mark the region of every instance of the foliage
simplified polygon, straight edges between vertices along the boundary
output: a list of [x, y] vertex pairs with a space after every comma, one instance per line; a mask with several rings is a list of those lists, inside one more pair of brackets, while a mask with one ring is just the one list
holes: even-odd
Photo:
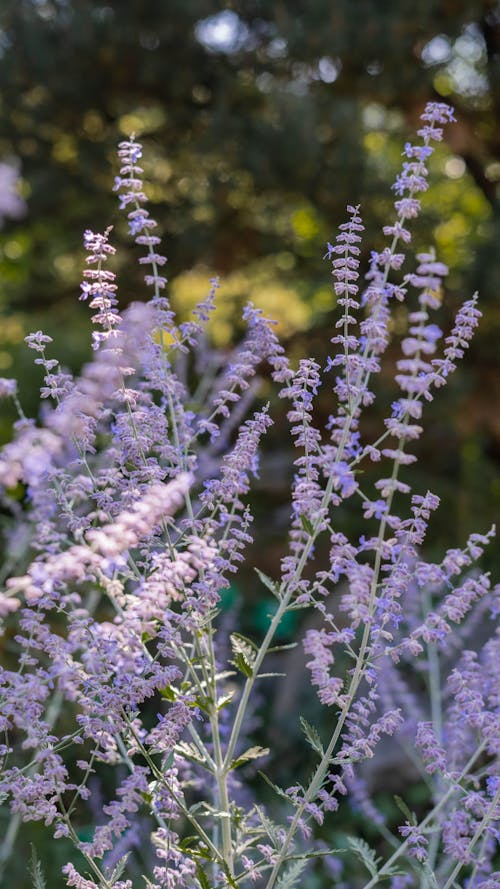
[[[150, 195], [169, 243], [172, 304], [184, 320], [202, 294], [205, 278], [224, 273], [212, 334], [223, 348], [240, 328], [238, 313], [248, 298], [275, 318], [294, 355], [307, 355], [311, 339], [322, 362], [328, 352], [321, 333], [332, 324], [335, 306], [317, 261], [347, 202], [367, 201], [368, 242], [382, 250], [380, 229], [391, 207], [386, 191], [398, 168], [401, 142], [429, 99], [449, 96], [460, 109], [460, 122], [447, 133], [433, 169], [440, 174], [434, 203], [423, 200], [423, 214], [415, 222], [415, 245], [425, 251], [431, 229], [441, 257], [452, 269], [443, 297], [443, 319], [451, 316], [457, 295], [473, 286], [480, 290], [485, 319], [472, 352], [467, 380], [458, 373], [448, 401], [433, 418], [437, 444], [420, 455], [429, 487], [438, 491], [452, 520], [441, 523], [439, 540], [444, 545], [472, 530], [485, 514], [493, 522], [500, 505], [498, 403], [499, 284], [496, 257], [500, 227], [496, 193], [500, 158], [497, 117], [499, 21], [497, 4], [491, 0], [407, 0], [393, 4], [364, 0], [270, 3], [236, 0], [224, 7], [207, 0], [158, 2], [71, 0], [3, 1], [0, 10], [0, 158], [19, 166], [28, 213], [20, 220], [6, 221], [0, 233], [0, 373], [19, 377], [24, 404], [32, 414], [36, 409], [36, 382], [21, 347], [24, 334], [38, 326], [58, 340], [60, 362], [76, 373], [87, 358], [88, 327], [74, 306], [82, 259], [80, 231], [114, 223], [114, 242], [123, 247], [127, 231], [109, 196], [110, 165], [115, 142], [134, 131], [148, 142], [146, 163]], [[143, 292], [140, 275], [130, 251], [119, 250], [117, 261], [123, 287], [122, 303]], [[8, 439], [11, 416], [1, 420], [1, 441]], [[281, 426], [280, 452], [286, 434]]]

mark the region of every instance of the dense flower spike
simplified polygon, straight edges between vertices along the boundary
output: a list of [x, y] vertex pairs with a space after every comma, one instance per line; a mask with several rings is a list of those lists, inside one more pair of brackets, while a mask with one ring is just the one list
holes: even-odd
[[84, 272], [85, 281], [81, 284], [81, 300], [89, 300], [90, 308], [95, 310], [92, 320], [94, 324], [100, 325], [103, 329], [93, 333], [93, 346], [95, 350], [104, 342], [112, 346], [117, 333], [117, 328], [121, 321], [117, 306], [115, 276], [113, 272], [103, 268], [109, 257], [117, 251], [109, 244], [108, 240], [111, 229], [107, 229], [103, 234], [95, 234], [88, 229], [84, 234], [84, 246], [88, 253], [87, 258], [88, 267]]
[[121, 163], [120, 175], [115, 178], [114, 190], [119, 193], [120, 209], [127, 210], [129, 232], [137, 244], [146, 248], [147, 252], [139, 260], [140, 264], [150, 268], [144, 278], [146, 285], [153, 288], [154, 295], [150, 302], [155, 314], [155, 324], [158, 329], [174, 332], [174, 319], [167, 298], [162, 294], [167, 284], [167, 279], [162, 272], [167, 259], [159, 250], [161, 240], [155, 232], [157, 225], [146, 206], [147, 200], [142, 180], [143, 170], [138, 163], [142, 156], [142, 146], [133, 136], [119, 144], [118, 155]]
[[[251, 304], [244, 308], [242, 340], [225, 354], [211, 348], [207, 324], [215, 305], [218, 280], [212, 278], [192, 317], [177, 324], [166, 297], [165, 260], [147, 204], [139, 144], [133, 137], [119, 144], [120, 172], [115, 185], [132, 237], [141, 248], [151, 300], [118, 311], [109, 228], [102, 234], [86, 231], [87, 266], [81, 291], [94, 313], [93, 358], [75, 379], [51, 355], [51, 339], [39, 330], [25, 339], [44, 375], [41, 397], [47, 399], [41, 423], [25, 418], [14, 379], [0, 379], [0, 397], [11, 398], [18, 412], [13, 438], [0, 452], [1, 505], [12, 514], [0, 600], [0, 623], [5, 636], [5, 665], [0, 668], [0, 799], [11, 807], [11, 821], [0, 842], [0, 881], [22, 821], [38, 820], [79, 857], [63, 866], [65, 884], [76, 889], [133, 889], [142, 871], [147, 889], [290, 888], [312, 862], [317, 883], [345, 889], [360, 884], [361, 864], [370, 872], [362, 889], [388, 881], [392, 889], [415, 887], [490, 889], [499, 885], [496, 865], [500, 794], [500, 635], [482, 638], [500, 613], [500, 589], [476, 567], [495, 530], [473, 535], [432, 562], [425, 557], [429, 522], [440, 501], [432, 492], [412, 493], [413, 444], [423, 434], [425, 405], [446, 382], [467, 349], [480, 315], [475, 296], [463, 305], [441, 347], [442, 331], [432, 320], [448, 268], [429, 250], [418, 255], [415, 270], [402, 273], [421, 194], [428, 188], [427, 163], [454, 113], [443, 103], [430, 103], [423, 113], [419, 144], [406, 144], [401, 175], [396, 179], [396, 217], [383, 230], [388, 245], [372, 252], [364, 290], [359, 291], [362, 223], [359, 207], [350, 205], [334, 244], [328, 244], [338, 315], [325, 375], [312, 357], [290, 365], [267, 317]], [[290, 532], [278, 580], [256, 572], [273, 601], [261, 641], [244, 635], [227, 603], [249, 579], [231, 581], [252, 542], [251, 488], [258, 473], [261, 441], [272, 424], [270, 405], [250, 411], [265, 362], [286, 401], [294, 452]], [[281, 680], [265, 662], [285, 624], [304, 611], [304, 664], [320, 703], [329, 709], [320, 731], [302, 719], [304, 735], [315, 757], [278, 796], [283, 809], [261, 805], [259, 780], [244, 784], [270, 753], [261, 743], [260, 702], [253, 690], [265, 681], [270, 695]], [[396, 361], [395, 390], [377, 440], [367, 440], [363, 411], [372, 404], [383, 355], [404, 316], [408, 322]], [[391, 834], [398, 812], [382, 812], [372, 794], [384, 769], [409, 781], [425, 780], [416, 816], [400, 801], [406, 821]], [[348, 804], [380, 832], [376, 853], [358, 836], [335, 855], [323, 839], [338, 811], [344, 835]], [[317, 401], [333, 371], [333, 406], [325, 428]], [[276, 695], [265, 715], [278, 721], [281, 702]], [[265, 541], [267, 515], [256, 513], [260, 541]], [[405, 300], [397, 326], [390, 320], [395, 301]], [[375, 479], [363, 471], [366, 458], [380, 466]]]

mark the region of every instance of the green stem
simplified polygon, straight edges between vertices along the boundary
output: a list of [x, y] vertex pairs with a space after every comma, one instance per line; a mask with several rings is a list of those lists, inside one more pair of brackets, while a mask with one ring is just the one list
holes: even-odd
[[[488, 809], [476, 830], [466, 850], [466, 857], [468, 857], [481, 837], [484, 830], [490, 822], [500, 801], [500, 785]], [[464, 862], [458, 862], [450, 875], [442, 887], [442, 889], [450, 889], [459, 873], [464, 866]]]
[[147, 763], [152, 773], [158, 782], [164, 785], [178, 807], [185, 817], [195, 829], [200, 837], [219, 862], [223, 864], [224, 860], [219, 851], [214, 845], [208, 835], [195, 817], [191, 814], [189, 810], [182, 800], [177, 795], [163, 774], [158, 768], [149, 753], [143, 745], [125, 711], [122, 714], [130, 732], [134, 739], [141, 754]]
[[[420, 831], [424, 829], [429, 823], [445, 806], [456, 791], [461, 788], [460, 783], [468, 774], [470, 770], [476, 761], [482, 754], [486, 746], [485, 741], [481, 744], [467, 762], [459, 776], [439, 801], [422, 821], [419, 826]], [[396, 862], [407, 849], [409, 845], [410, 838], [407, 838], [393, 854], [374, 877], [362, 888], [365, 889], [370, 889], [379, 883], [381, 877], [386, 876]]]

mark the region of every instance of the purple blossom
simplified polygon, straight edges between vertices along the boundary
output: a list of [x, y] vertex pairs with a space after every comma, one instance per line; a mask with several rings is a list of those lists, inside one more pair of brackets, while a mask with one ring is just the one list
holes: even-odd
[[431, 723], [419, 722], [417, 727], [416, 740], [416, 746], [420, 749], [425, 765], [426, 770], [429, 774], [433, 774], [437, 771], [443, 773], [446, 767], [446, 755], [445, 751], [438, 741], [436, 737]]
[[344, 684], [343, 679], [331, 676], [330, 669], [334, 662], [334, 658], [331, 648], [334, 643], [340, 641], [342, 637], [334, 632], [328, 633], [324, 630], [308, 630], [303, 643], [305, 653], [312, 658], [305, 665], [311, 672], [311, 683], [318, 688], [318, 696], [322, 704], [329, 706], [340, 703], [340, 697]]
[[17, 392], [17, 381], [14, 379], [0, 378], [0, 397], [13, 397]]
[[79, 874], [71, 863], [68, 863], [61, 869], [66, 878], [66, 884], [70, 887], [75, 887], [75, 889], [100, 889], [94, 881], [86, 879]]
[[88, 267], [84, 272], [84, 281], [81, 286], [81, 292], [80, 299], [89, 301], [90, 308], [95, 310], [92, 319], [93, 323], [101, 326], [102, 330], [93, 333], [93, 348], [98, 349], [102, 343], [106, 343], [110, 349], [117, 336], [117, 327], [122, 323], [117, 307], [115, 274], [102, 266], [116, 251], [108, 242], [110, 227], [102, 234], [95, 234], [88, 229], [84, 235], [84, 247], [88, 251], [87, 260]]
[[408, 841], [408, 853], [411, 857], [416, 859], [421, 862], [425, 861], [427, 857], [427, 849], [428, 841], [426, 837], [419, 831], [418, 827], [407, 822], [398, 828], [400, 834]]

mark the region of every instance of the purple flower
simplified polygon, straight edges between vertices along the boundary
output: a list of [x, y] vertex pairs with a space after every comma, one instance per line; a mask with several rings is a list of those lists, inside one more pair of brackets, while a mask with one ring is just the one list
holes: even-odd
[[416, 740], [416, 746], [420, 749], [425, 764], [426, 770], [429, 774], [433, 774], [437, 771], [442, 773], [446, 767], [446, 756], [445, 751], [438, 741], [433, 730], [432, 723], [426, 722], [419, 722], [417, 727]]
[[408, 854], [419, 861], [422, 862], [427, 859], [427, 849], [428, 841], [426, 837], [419, 831], [418, 826], [412, 825], [406, 821], [404, 825], [399, 827], [398, 829], [402, 836], [406, 838], [408, 843]]
[[0, 397], [13, 397], [17, 392], [17, 381], [14, 379], [0, 378]]
[[95, 234], [88, 229], [84, 235], [84, 247], [88, 251], [87, 260], [88, 267], [84, 272], [84, 281], [81, 286], [81, 300], [89, 300], [90, 308], [95, 310], [92, 320], [94, 324], [100, 325], [103, 329], [93, 333], [93, 348], [98, 349], [102, 343], [108, 343], [111, 348], [117, 335], [117, 328], [121, 323], [121, 317], [117, 308], [115, 277], [114, 273], [103, 268], [104, 264], [116, 251], [108, 242], [110, 227], [102, 234]]

